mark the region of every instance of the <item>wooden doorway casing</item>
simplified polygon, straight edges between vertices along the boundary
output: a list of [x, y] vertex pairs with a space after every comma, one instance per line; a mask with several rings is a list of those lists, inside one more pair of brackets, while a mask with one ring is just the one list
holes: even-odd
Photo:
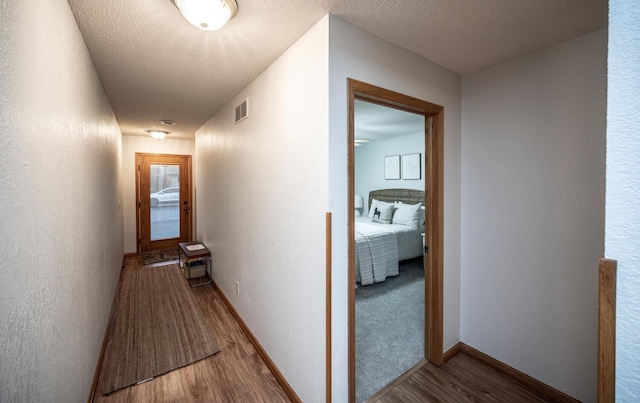
[[[192, 186], [192, 157], [188, 155], [136, 153], [136, 216], [137, 254], [153, 250], [177, 248], [179, 242], [190, 241], [192, 236], [192, 219], [193, 215], [191, 190]], [[151, 207], [149, 197], [141, 197], [149, 194], [149, 189], [144, 180], [141, 180], [141, 175], [147, 170], [151, 164], [180, 165], [180, 189], [179, 198], [180, 236], [176, 238], [150, 241], [150, 214], [143, 214], [144, 211], [149, 212]]]
[[[429, 252], [425, 256], [424, 262], [425, 278], [425, 359], [437, 365], [443, 365], [443, 227], [444, 185], [443, 181], [444, 129], [444, 107], [352, 79], [348, 79], [348, 206], [348, 284], [355, 284], [355, 219], [354, 194], [355, 190], [354, 109], [354, 100], [358, 99], [418, 114], [425, 116], [425, 215], [426, 219], [425, 240]], [[348, 367], [349, 402], [355, 402], [356, 388], [355, 373], [355, 287], [348, 287]]]

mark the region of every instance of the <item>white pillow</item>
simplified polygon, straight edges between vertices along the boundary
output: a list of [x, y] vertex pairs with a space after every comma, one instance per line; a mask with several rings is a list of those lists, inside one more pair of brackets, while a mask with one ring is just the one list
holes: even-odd
[[392, 220], [393, 224], [397, 224], [404, 225], [417, 229], [419, 225], [421, 207], [422, 203], [412, 205], [406, 204], [396, 204], [397, 209], [394, 214]]
[[377, 222], [388, 224], [392, 222], [394, 211], [394, 203], [388, 203], [381, 201], [377, 201], [375, 209], [373, 214], [372, 221]]
[[372, 219], [375, 209], [376, 205], [378, 201], [377, 199], [372, 199], [371, 206], [369, 207], [368, 216], [368, 217]]

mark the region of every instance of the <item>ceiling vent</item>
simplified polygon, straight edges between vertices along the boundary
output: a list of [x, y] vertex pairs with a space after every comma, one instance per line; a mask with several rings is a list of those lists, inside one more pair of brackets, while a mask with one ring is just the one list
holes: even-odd
[[246, 119], [248, 116], [248, 98], [247, 98], [241, 102], [235, 109], [235, 123], [237, 124], [242, 121]]

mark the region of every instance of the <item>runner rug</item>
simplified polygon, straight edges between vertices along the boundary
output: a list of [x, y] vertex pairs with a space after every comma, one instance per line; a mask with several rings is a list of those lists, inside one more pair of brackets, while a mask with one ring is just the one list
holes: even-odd
[[120, 389], [149, 379], [195, 362], [219, 352], [220, 350], [191, 290], [181, 273], [177, 264], [161, 266], [136, 268], [124, 271], [113, 325], [110, 331], [103, 366], [103, 394], [108, 394]]

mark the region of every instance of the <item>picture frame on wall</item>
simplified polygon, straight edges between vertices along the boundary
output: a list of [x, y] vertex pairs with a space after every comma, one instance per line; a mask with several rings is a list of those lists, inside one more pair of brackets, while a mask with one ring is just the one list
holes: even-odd
[[416, 153], [414, 154], [408, 154], [402, 156], [402, 178], [406, 180], [417, 180], [421, 179], [421, 153]]
[[384, 180], [397, 180], [401, 179], [400, 166], [400, 155], [394, 155], [390, 156], [384, 156]]

